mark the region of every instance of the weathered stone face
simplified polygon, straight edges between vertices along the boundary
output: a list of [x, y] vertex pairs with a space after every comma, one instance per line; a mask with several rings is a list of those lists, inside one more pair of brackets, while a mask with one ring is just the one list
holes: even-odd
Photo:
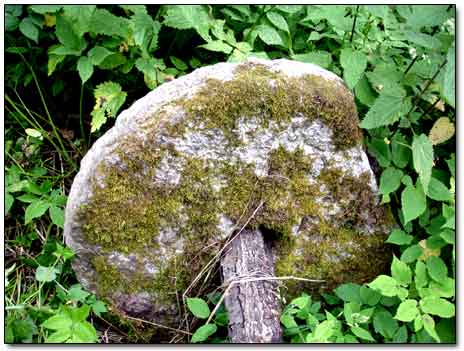
[[285, 60], [267, 61], [255, 59], [241, 64], [223, 63], [203, 68], [157, 88], [120, 115], [114, 127], [98, 140], [84, 158], [71, 190], [66, 211], [65, 237], [67, 243], [78, 254], [73, 266], [84, 287], [112, 301], [116, 307], [127, 313], [170, 325], [179, 319], [178, 298], [201, 269], [216, 253], [230, 234], [244, 225], [260, 229], [275, 241], [276, 274], [326, 280], [328, 287], [343, 281], [365, 281], [383, 270], [388, 258], [383, 242], [392, 222], [388, 212], [378, 205], [376, 182], [362, 147], [357, 115], [352, 95], [337, 76], [314, 65]]

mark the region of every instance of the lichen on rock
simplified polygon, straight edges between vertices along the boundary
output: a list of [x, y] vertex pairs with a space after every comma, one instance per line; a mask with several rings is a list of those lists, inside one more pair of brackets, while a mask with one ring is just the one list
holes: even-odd
[[328, 287], [346, 280], [366, 280], [384, 268], [385, 258], [383, 241], [392, 221], [387, 211], [378, 205], [376, 182], [363, 149], [356, 110], [351, 93], [337, 76], [316, 66], [285, 60], [268, 61], [252, 60], [241, 64], [224, 63], [199, 69], [190, 74], [161, 86], [123, 112], [112, 129], [98, 140], [82, 161], [81, 169], [74, 182], [67, 205], [65, 233], [66, 241], [78, 254], [73, 266], [84, 286], [110, 300], [125, 312], [170, 324], [179, 319], [178, 298], [196, 275], [221, 247], [227, 237], [245, 224], [250, 228], [262, 228], [275, 247], [277, 274], [301, 276], [326, 280]]

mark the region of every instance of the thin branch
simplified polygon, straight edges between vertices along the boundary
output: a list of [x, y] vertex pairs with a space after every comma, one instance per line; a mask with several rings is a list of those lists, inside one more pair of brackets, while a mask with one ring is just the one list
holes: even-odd
[[124, 316], [128, 319], [133, 320], [140, 322], [145, 323], [156, 326], [158, 327], [167, 329], [181, 333], [189, 335], [191, 335], [193, 334], [184, 330], [174, 328], [163, 325], [153, 322], [149, 321], [134, 317], [128, 316]]
[[413, 60], [411, 62], [406, 69], [404, 73], [404, 75], [406, 75], [415, 63], [418, 60], [419, 56], [415, 56]]
[[356, 10], [356, 11], [352, 27], [350, 39], [350, 43], [351, 43], [353, 39], [354, 33], [355, 28], [358, 14], [359, 9], [359, 5], [357, 5]]

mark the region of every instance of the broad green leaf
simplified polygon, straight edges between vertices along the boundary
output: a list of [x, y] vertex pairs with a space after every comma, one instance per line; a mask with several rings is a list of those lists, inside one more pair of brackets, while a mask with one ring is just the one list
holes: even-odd
[[39, 334], [38, 333], [37, 327], [32, 319], [29, 316], [25, 319], [17, 319], [12, 322], [13, 331], [15, 342], [28, 343], [33, 343], [33, 335]]
[[386, 241], [386, 243], [394, 244], [399, 245], [406, 245], [410, 244], [413, 238], [413, 236], [405, 233], [405, 232], [399, 229], [394, 229], [391, 233]]
[[80, 321], [85, 321], [88, 316], [90, 312], [90, 306], [85, 304], [78, 308], [69, 308], [67, 311], [71, 317], [72, 321], [75, 323], [82, 322]]
[[78, 285], [71, 287], [68, 291], [68, 295], [67, 295], [70, 300], [85, 302], [85, 299], [91, 294], [85, 291], [84, 291], [80, 285]]
[[210, 41], [212, 40], [208, 33], [211, 21], [206, 8], [204, 5], [166, 5], [167, 9], [163, 23], [164, 25], [178, 29], [188, 29], [192, 28], [196, 30], [199, 35], [206, 41]]
[[400, 168], [406, 167], [409, 162], [411, 158], [411, 149], [407, 147], [408, 143], [405, 137], [399, 132], [396, 132], [391, 141], [392, 160], [395, 165]]
[[88, 31], [96, 34], [100, 34], [108, 36], [119, 36], [123, 38], [129, 38], [129, 20], [123, 17], [118, 16], [114, 15], [106, 9], [96, 9], [93, 13], [90, 19]]
[[452, 196], [448, 188], [441, 182], [435, 178], [431, 176], [430, 181], [428, 187], [427, 196], [432, 199], [438, 201], [448, 201], [452, 200]]
[[73, 331], [74, 331], [73, 338], [74, 336], [74, 342], [85, 343], [96, 343], [97, 339], [97, 334], [95, 329], [92, 324], [86, 321], [82, 321], [76, 325]]
[[192, 335], [191, 342], [193, 343], [202, 342], [208, 339], [208, 337], [214, 334], [217, 330], [217, 326], [214, 324], [205, 324], [196, 330], [194, 334]]
[[399, 328], [397, 330], [392, 340], [395, 343], [406, 343], [408, 340], [408, 330], [405, 324]]
[[11, 194], [7, 193], [5, 193], [5, 214], [7, 214], [11, 208], [14, 202], [14, 198]]
[[53, 267], [49, 267], [39, 266], [36, 271], [35, 277], [37, 281], [42, 282], [50, 282], [56, 279], [56, 274], [60, 272], [57, 268]]
[[412, 148], [413, 160], [413, 164], [415, 169], [418, 174], [424, 190], [428, 189], [432, 171], [434, 154], [433, 153], [433, 147], [429, 140], [425, 134], [418, 135], [420, 136], [415, 135], [413, 138]]
[[413, 245], [409, 247], [401, 254], [400, 260], [406, 263], [410, 263], [415, 261], [416, 260], [423, 254], [423, 250], [421, 246], [419, 245]]
[[442, 95], [446, 102], [455, 108], [455, 74], [456, 76], [455, 69], [455, 46], [452, 46], [448, 51], [447, 58], [447, 62], [444, 71], [442, 82], [442, 88], [441, 86]]
[[443, 281], [438, 283], [434, 281], [430, 281], [430, 287], [427, 291], [432, 295], [440, 297], [450, 298], [455, 296], [455, 280], [451, 278], [447, 277]]
[[346, 302], [352, 302], [361, 303], [360, 290], [360, 285], [352, 283], [347, 283], [339, 286], [334, 290], [335, 294], [341, 299]]
[[335, 331], [334, 326], [335, 328], [335, 324], [334, 321], [325, 320], [316, 326], [316, 329], [314, 330], [313, 337], [311, 341], [312, 342], [327, 342], [329, 338], [333, 335]]
[[210, 51], [221, 52], [228, 54], [232, 53], [233, 48], [228, 44], [220, 40], [216, 40], [209, 42], [206, 44], [200, 45], [199, 47], [206, 49]]
[[375, 342], [375, 341], [370, 333], [366, 329], [356, 326], [352, 326], [350, 329], [358, 338], [369, 341]]
[[369, 107], [373, 105], [376, 99], [376, 95], [374, 91], [372, 89], [365, 75], [362, 75], [362, 76], [358, 82], [354, 89], [356, 97], [357, 98], [358, 98], [361, 103]]
[[187, 305], [189, 309], [195, 317], [202, 319], [206, 319], [208, 318], [210, 314], [210, 310], [207, 303], [202, 299], [200, 298], [187, 298]]
[[444, 299], [434, 296], [427, 296], [420, 300], [420, 306], [423, 312], [430, 314], [439, 316], [443, 318], [452, 318], [455, 314], [455, 306], [451, 303]]
[[70, 328], [67, 328], [63, 329], [59, 329], [48, 336], [45, 341], [47, 343], [63, 343], [70, 339], [72, 334], [72, 329]]
[[405, 224], [406, 223], [420, 216], [426, 209], [426, 199], [424, 194], [422, 190], [409, 184], [402, 192], [401, 197], [402, 212], [404, 217]]
[[32, 11], [40, 14], [53, 13], [60, 11], [63, 7], [63, 5], [30, 5], [29, 7]]
[[447, 11], [447, 5], [432, 5], [434, 6], [419, 4], [415, 5], [400, 5], [396, 6], [396, 8], [401, 17], [405, 18], [407, 26], [418, 31], [424, 27], [431, 27], [441, 25], [445, 21], [448, 16]]
[[403, 31], [402, 34], [404, 35], [405, 39], [409, 41], [416, 47], [419, 45], [427, 49], [434, 50], [438, 50], [441, 48], [441, 44], [440, 40], [433, 36], [427, 34], [414, 31]]
[[442, 209], [443, 216], [446, 220], [444, 224], [443, 223], [442, 228], [446, 228], [455, 229], [455, 210], [454, 206], [449, 206], [445, 204], [443, 204]]
[[50, 205], [49, 211], [50, 217], [53, 223], [59, 227], [63, 229], [64, 227], [64, 210], [56, 206], [52, 205], [51, 207]]
[[423, 328], [423, 324], [422, 317], [420, 314], [414, 319], [414, 331], [417, 332]]
[[80, 46], [80, 39], [74, 31], [71, 25], [66, 18], [62, 15], [58, 15], [56, 19], [56, 28], [55, 32], [58, 39], [60, 43], [64, 45], [65, 47], [70, 48], [75, 50], [79, 50]]
[[444, 229], [440, 234], [441, 237], [446, 243], [454, 245], [455, 243], [455, 231], [447, 229]]
[[48, 76], [50, 76], [55, 70], [58, 64], [60, 63], [64, 60], [65, 56], [63, 55], [58, 55], [50, 54], [48, 58]]
[[375, 280], [368, 284], [367, 285], [371, 288], [378, 291], [383, 295], [392, 297], [397, 295], [398, 291], [398, 284], [394, 278], [384, 275], [379, 275]]
[[107, 312], [107, 309], [103, 301], [97, 300], [99, 301], [94, 302], [91, 306], [94, 313], [98, 316], [100, 316], [101, 313]]
[[440, 257], [432, 256], [431, 256], [427, 258], [426, 263], [428, 273], [431, 278], [438, 282], [442, 282], [447, 278], [448, 270], [446, 265]]
[[367, 66], [367, 57], [363, 53], [359, 51], [355, 51], [350, 48], [346, 48], [341, 51], [340, 58], [340, 63], [343, 68], [344, 72], [344, 79], [350, 89], [354, 88], [363, 74]]
[[281, 314], [280, 321], [285, 328], [290, 329], [294, 328], [298, 328], [298, 325], [295, 320], [294, 316], [287, 313]]
[[94, 92], [94, 95], [96, 100], [96, 104], [91, 114], [92, 116], [92, 121], [91, 123], [92, 127], [91, 132], [94, 132], [100, 128], [106, 121], [107, 117], [115, 117], [120, 108], [124, 102], [126, 98], [127, 94], [124, 92], [122, 92], [120, 85], [114, 82], [106, 82], [97, 86]]
[[302, 10], [303, 6], [301, 5], [277, 5], [276, 8], [281, 11], [291, 14], [293, 14], [301, 10]]
[[267, 11], [266, 16], [268, 19], [275, 27], [288, 33], [290, 33], [290, 31], [287, 22], [283, 16], [277, 12], [268, 12]]
[[408, 265], [405, 263], [397, 259], [396, 256], [393, 256], [393, 261], [391, 266], [391, 270], [392, 276], [399, 284], [403, 286], [407, 286], [411, 283], [412, 279], [412, 274], [410, 269]]
[[135, 65], [139, 71], [143, 72], [144, 76], [144, 80], [146, 84], [150, 89], [154, 89], [156, 87], [157, 81], [158, 70], [163, 70], [166, 68], [163, 60], [152, 57], [148, 58], [138, 58], [135, 63]]
[[122, 54], [118, 52], [119, 53], [112, 53], [104, 58], [100, 63], [98, 66], [100, 69], [104, 69], [111, 70], [122, 65], [126, 63], [127, 61], [126, 57]]
[[45, 328], [55, 330], [62, 330], [71, 329], [72, 323], [73, 323], [71, 319], [66, 315], [61, 313], [53, 316], [47, 319], [42, 325]]
[[389, 167], [383, 171], [380, 180], [380, 193], [385, 195], [393, 192], [397, 190], [401, 184], [401, 180], [403, 176], [403, 172], [400, 170], [393, 167]]
[[27, 18], [23, 18], [19, 24], [19, 28], [22, 34], [23, 34], [28, 38], [32, 40], [37, 44], [38, 44], [39, 32], [39, 30], [33, 21], [30, 17], [25, 17]]
[[38, 201], [32, 203], [26, 208], [25, 213], [25, 224], [27, 224], [32, 221], [32, 219], [39, 217], [41, 217], [47, 210], [50, 206], [50, 205], [51, 204], [46, 201], [42, 200], [38, 200]]
[[265, 25], [260, 25], [255, 28], [258, 35], [262, 40], [262, 41], [268, 45], [278, 45], [285, 46], [277, 30], [272, 27]]
[[455, 132], [455, 128], [453, 124], [448, 117], [442, 117], [436, 120], [432, 128], [429, 133], [428, 137], [432, 145], [436, 145], [447, 141], [453, 136]]
[[400, 119], [403, 101], [403, 97], [381, 94], [375, 101], [373, 105], [368, 112], [365, 117], [360, 124], [361, 128], [368, 129], [372, 129], [391, 124]]
[[79, 58], [77, 65], [77, 68], [83, 85], [92, 75], [93, 73], [93, 65], [88, 57], [84, 56], [83, 56]]
[[304, 309], [311, 301], [311, 300], [310, 296], [306, 295], [305, 296], [301, 296], [294, 299], [290, 302], [290, 305], [294, 305], [301, 309]]
[[389, 166], [391, 162], [391, 154], [390, 147], [391, 146], [386, 143], [385, 143], [384, 139], [376, 138], [372, 138], [370, 142], [367, 142], [368, 149], [371, 154], [373, 154], [379, 163], [381, 167], [385, 168]]
[[380, 294], [376, 291], [366, 286], [361, 286], [360, 291], [360, 295], [362, 303], [370, 306], [374, 306], [379, 302], [381, 298], [381, 294]]
[[427, 272], [426, 269], [426, 264], [421, 261], [417, 261], [416, 263], [414, 280], [416, 288], [419, 289], [426, 286], [428, 282]]
[[389, 339], [393, 337], [398, 328], [398, 323], [392, 316], [389, 311], [384, 310], [374, 314], [373, 321], [373, 325], [376, 332]]
[[104, 47], [100, 46], [96, 46], [89, 50], [87, 54], [88, 59], [89, 58], [91, 63], [96, 66], [101, 64], [105, 58], [114, 53], [110, 51]]
[[430, 315], [426, 314], [422, 316], [422, 319], [424, 328], [430, 336], [438, 342], [441, 342], [439, 337], [435, 329], [435, 323], [433, 319]]
[[188, 69], [188, 65], [185, 62], [178, 58], [174, 56], [170, 56], [169, 58], [172, 63], [178, 70], [183, 71], [187, 70]]
[[394, 318], [401, 321], [406, 322], [410, 322], [414, 320], [419, 313], [419, 311], [417, 307], [417, 301], [415, 300], [407, 299], [402, 302], [399, 306], [397, 310], [397, 312]]
[[291, 58], [294, 60], [303, 62], [308, 63], [312, 63], [320, 66], [324, 68], [328, 68], [332, 61], [331, 54], [325, 51], [311, 51], [313, 52], [309, 52], [301, 54], [292, 55]]
[[78, 5], [72, 5], [68, 4], [63, 7], [64, 16], [71, 22], [74, 32], [81, 38], [83, 38], [85, 33], [90, 32], [90, 24], [92, 17], [96, 10], [96, 5], [84, 5], [86, 6]]

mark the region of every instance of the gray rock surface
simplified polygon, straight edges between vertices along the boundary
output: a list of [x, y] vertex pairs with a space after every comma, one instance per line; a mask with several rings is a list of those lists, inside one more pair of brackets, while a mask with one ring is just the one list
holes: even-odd
[[[285, 60], [268, 61], [252, 59], [245, 64], [222, 63], [198, 69], [189, 74], [162, 85], [137, 101], [119, 115], [114, 127], [97, 140], [81, 162], [81, 167], [71, 188], [66, 209], [65, 241], [77, 254], [73, 266], [82, 285], [110, 300], [124, 312], [176, 327], [180, 317], [177, 301], [188, 283], [234, 230], [245, 222], [226, 203], [230, 198], [222, 198], [229, 188], [237, 192], [244, 187], [233, 188], [232, 182], [252, 177], [258, 182], [272, 180], [284, 197], [256, 215], [250, 225], [267, 226], [267, 214], [283, 213], [268, 223], [277, 223], [275, 228], [291, 226], [292, 230], [284, 245], [276, 240], [277, 274], [310, 274], [299, 266], [289, 273], [293, 261], [303, 266], [316, 265], [309, 272], [315, 276], [309, 278], [324, 279], [335, 272], [324, 272], [323, 262], [334, 262], [343, 265], [346, 259], [364, 261], [372, 243], [361, 238], [378, 237], [375, 250], [383, 250], [380, 243], [391, 225], [378, 210], [377, 185], [361, 142], [357, 141], [352, 146], [341, 149], [334, 142], [334, 130], [320, 118], [311, 118], [299, 111], [283, 122], [272, 118], [263, 123], [262, 114], [233, 116], [233, 125], [230, 130], [207, 125], [202, 119], [194, 118], [183, 102], [194, 101], [212, 78], [224, 85], [238, 78], [238, 69], [245, 67], [264, 67], [279, 78], [258, 77], [272, 89], [286, 80], [297, 81], [301, 76], [317, 77], [342, 92], [349, 103], [350, 111], [355, 109], [352, 96], [339, 77], [315, 65]], [[288, 221], [284, 221], [299, 188], [284, 188], [290, 172], [272, 172], [271, 157], [279, 150], [289, 155], [297, 154], [312, 161], [303, 174], [306, 187], [312, 184], [317, 191], [313, 199], [318, 211], [304, 214], [303, 205], [295, 205], [297, 211]], [[117, 196], [113, 203], [120, 207], [96, 218], [91, 215], [108, 204], [97, 193], [111, 190], [112, 186]], [[173, 201], [174, 211], [159, 215], [152, 209], [160, 193], [164, 195], [162, 203]], [[210, 226], [202, 222], [192, 229], [192, 214], [196, 209], [201, 217], [212, 213], [208, 201], [215, 211]], [[310, 262], [308, 244], [332, 248], [325, 254], [318, 253], [319, 261]], [[340, 241], [338, 232], [330, 237], [319, 226], [321, 222], [330, 223], [331, 228], [346, 228]], [[192, 159], [205, 172], [205, 176], [196, 178], [192, 170]], [[321, 180], [327, 170], [337, 170], [338, 176], [325, 183]], [[243, 202], [245, 217], [253, 211], [253, 200]], [[326, 92], [321, 90], [308, 104], [318, 104]], [[237, 178], [221, 172], [226, 165], [232, 166]], [[146, 202], [148, 210], [139, 221], [136, 213]], [[356, 222], [349, 218], [345, 215], [348, 208], [355, 209]], [[194, 190], [192, 199], [181, 186], [186, 184]], [[143, 236], [138, 237], [137, 221], [143, 222]], [[342, 198], [332, 187], [338, 184], [345, 192]], [[115, 223], [127, 237], [116, 236], [114, 228]], [[191, 277], [176, 275], [183, 270], [190, 271]], [[155, 221], [151, 234], [146, 234], [151, 220]], [[112, 183], [111, 172], [117, 172], [116, 183]], [[183, 130], [172, 129], [182, 123]], [[349, 230], [356, 233], [348, 240]], [[199, 240], [192, 234], [197, 228]], [[198, 113], [202, 113], [203, 105], [199, 104]], [[231, 131], [236, 143], [231, 144]], [[152, 162], [149, 157], [160, 157]], [[127, 251], [121, 243], [127, 242]], [[365, 198], [361, 204], [360, 193]]]

